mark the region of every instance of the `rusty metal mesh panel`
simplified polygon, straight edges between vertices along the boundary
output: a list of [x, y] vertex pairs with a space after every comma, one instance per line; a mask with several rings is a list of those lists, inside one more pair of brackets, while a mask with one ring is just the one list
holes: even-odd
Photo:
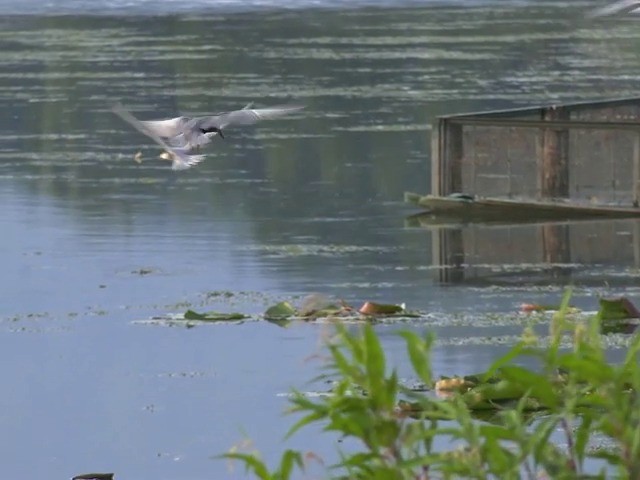
[[463, 153], [461, 169], [462, 175], [462, 191], [482, 196], [499, 197], [503, 196], [512, 197], [535, 197], [537, 193], [537, 184], [536, 169], [538, 143], [537, 132], [524, 128], [513, 128], [482, 126], [463, 126]]
[[576, 130], [570, 132], [570, 172], [569, 176], [570, 184], [570, 198], [577, 200], [585, 200], [597, 203], [612, 203], [631, 204], [633, 200], [633, 158], [635, 133], [628, 131], [605, 130], [597, 131]]
[[[538, 127], [469, 125], [462, 124], [461, 190], [466, 193], [489, 197], [524, 198], [541, 198], [539, 168], [542, 145], [542, 129]], [[634, 176], [633, 162], [635, 145], [640, 131], [582, 128], [567, 128], [568, 134], [569, 199], [579, 203], [618, 204], [631, 204], [633, 200]], [[570, 111], [570, 121], [612, 122], [621, 121], [640, 121], [640, 105], [589, 108], [582, 105], [578, 108], [564, 107]], [[540, 116], [513, 116], [514, 120], [539, 120]], [[485, 120], [491, 115], [480, 115]]]
[[[631, 203], [633, 199], [633, 168], [634, 146], [638, 133], [626, 130], [572, 130], [570, 134], [570, 176], [572, 197], [606, 203]], [[577, 109], [571, 113], [571, 120], [588, 121], [640, 121], [640, 105], [620, 105], [613, 107]]]

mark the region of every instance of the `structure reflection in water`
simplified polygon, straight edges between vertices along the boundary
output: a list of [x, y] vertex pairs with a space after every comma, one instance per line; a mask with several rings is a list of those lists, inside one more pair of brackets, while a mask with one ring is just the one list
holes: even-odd
[[441, 283], [467, 283], [509, 285], [516, 282], [539, 285], [572, 283], [585, 286], [604, 285], [632, 286], [637, 280], [637, 274], [640, 268], [640, 220], [586, 221], [555, 223], [499, 225], [495, 224], [434, 224], [430, 216], [417, 216], [410, 219], [409, 225], [420, 225], [429, 229], [432, 239], [432, 262], [442, 268], [436, 269], [437, 281]]

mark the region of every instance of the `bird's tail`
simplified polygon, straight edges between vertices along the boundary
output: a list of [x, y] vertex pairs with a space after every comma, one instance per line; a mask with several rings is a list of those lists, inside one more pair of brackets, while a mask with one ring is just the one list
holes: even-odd
[[200, 163], [205, 159], [205, 155], [191, 155], [187, 153], [182, 149], [178, 148], [176, 149], [172, 149], [173, 156], [172, 167], [173, 170], [185, 170], [190, 168]]

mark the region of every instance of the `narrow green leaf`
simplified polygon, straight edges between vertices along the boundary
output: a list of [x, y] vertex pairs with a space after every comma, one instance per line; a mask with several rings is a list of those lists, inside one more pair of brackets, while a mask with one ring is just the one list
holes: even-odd
[[581, 381], [597, 382], [598, 384], [608, 382], [613, 378], [614, 372], [612, 367], [605, 361], [601, 361], [595, 360], [579, 355], [573, 353], [569, 353], [558, 358], [558, 366], [568, 371], [572, 374], [577, 376], [576, 378]]
[[488, 370], [485, 372], [481, 381], [486, 382], [494, 376], [504, 366], [512, 362], [516, 358], [522, 355], [525, 350], [527, 349], [527, 345], [523, 342], [519, 342], [511, 348], [508, 352], [492, 363]]
[[496, 440], [515, 440], [518, 438], [513, 431], [507, 428], [497, 425], [480, 425], [480, 433], [486, 438], [492, 438]]
[[584, 462], [586, 450], [589, 440], [592, 435], [591, 426], [593, 420], [592, 415], [586, 414], [581, 416], [581, 422], [575, 433], [574, 450], [576, 456], [581, 463]]
[[297, 466], [300, 470], [304, 471], [304, 462], [301, 453], [290, 449], [287, 449], [281, 457], [280, 466], [278, 470], [274, 476], [279, 480], [288, 480], [291, 476], [294, 466]]
[[558, 419], [555, 415], [542, 421], [537, 425], [532, 434], [530, 440], [533, 448], [531, 449], [534, 454], [534, 458], [537, 463], [542, 463], [544, 459], [544, 452], [546, 447], [549, 443], [549, 438], [557, 427]]
[[349, 381], [355, 383], [360, 383], [362, 380], [358, 366], [351, 363], [348, 360], [339, 348], [333, 347], [330, 349], [333, 361], [333, 367], [337, 370], [340, 375]]
[[[365, 360], [368, 379], [368, 383], [372, 389], [381, 386], [385, 375], [385, 356], [380, 342], [371, 325], [365, 324], [363, 331], [365, 344]], [[369, 392], [373, 395], [379, 392]]]
[[624, 365], [627, 366], [637, 367], [638, 363], [638, 356], [640, 352], [640, 334], [633, 336], [633, 339], [628, 347], [626, 356], [625, 357]]
[[430, 359], [430, 350], [433, 339], [429, 337], [422, 339], [413, 332], [404, 331], [398, 333], [405, 339], [410, 360], [414, 370], [422, 382], [429, 386], [433, 384]]
[[529, 390], [534, 398], [548, 407], [553, 407], [561, 403], [562, 399], [558, 398], [556, 394], [556, 387], [544, 376], [519, 366], [511, 365], [502, 367], [501, 372], [505, 379], [516, 385], [520, 386], [522, 390]]
[[326, 419], [325, 415], [319, 412], [314, 412], [302, 418], [291, 427], [285, 435], [285, 439], [290, 437], [299, 430], [305, 426], [317, 422], [317, 421]]
[[364, 342], [360, 335], [352, 334], [344, 325], [337, 324], [336, 329], [338, 333], [338, 337], [341, 342], [341, 346], [345, 348], [348, 352], [350, 352], [355, 362], [364, 363]]
[[619, 453], [604, 449], [599, 449], [589, 453], [589, 458], [600, 459], [606, 461], [610, 465], [620, 465], [624, 464], [623, 459]]
[[251, 471], [254, 474], [263, 480], [274, 480], [274, 477], [269, 472], [264, 462], [253, 455], [249, 454], [229, 452], [221, 456], [228, 459], [233, 459], [241, 461], [245, 466], [247, 472]]

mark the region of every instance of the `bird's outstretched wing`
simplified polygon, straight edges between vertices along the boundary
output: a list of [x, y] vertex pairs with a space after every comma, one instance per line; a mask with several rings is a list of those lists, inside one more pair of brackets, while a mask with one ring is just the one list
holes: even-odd
[[187, 117], [180, 116], [175, 118], [160, 120], [152, 120], [140, 121], [145, 127], [159, 136], [165, 138], [171, 138], [183, 132], [184, 126], [190, 119]]
[[[139, 121], [146, 128], [160, 137], [168, 139], [168, 143], [172, 146], [191, 150], [211, 142], [212, 137], [217, 133], [200, 134], [202, 133], [198, 130], [193, 131], [197, 124], [189, 117], [181, 116], [175, 118], [160, 120]], [[254, 102], [250, 102], [242, 110], [250, 109]]]
[[152, 139], [156, 143], [164, 148], [170, 148], [155, 132], [155, 131], [149, 128], [141, 121], [136, 118], [120, 104], [118, 104], [112, 107], [112, 111], [123, 120], [129, 124], [134, 128], [145, 135]]
[[169, 158], [172, 162], [172, 170], [182, 170], [187, 169], [201, 162], [205, 157], [202, 155], [190, 155], [189, 150], [181, 147], [174, 147], [169, 145], [153, 130], [147, 127], [147, 125], [137, 119], [121, 105], [119, 104], [112, 107], [112, 111], [123, 120], [128, 123], [137, 130], [150, 138], [156, 143], [168, 152]]
[[636, 0], [618, 0], [603, 7], [593, 10], [587, 14], [588, 17], [601, 17], [619, 14], [620, 13], [628, 12], [628, 13], [640, 11], [640, 1]]
[[305, 106], [293, 105], [284, 105], [258, 109], [246, 108], [250, 105], [242, 109], [229, 112], [225, 112], [215, 115], [196, 118], [198, 127], [205, 129], [216, 128], [222, 129], [228, 126], [239, 125], [250, 125], [262, 120], [274, 119], [302, 109]]

